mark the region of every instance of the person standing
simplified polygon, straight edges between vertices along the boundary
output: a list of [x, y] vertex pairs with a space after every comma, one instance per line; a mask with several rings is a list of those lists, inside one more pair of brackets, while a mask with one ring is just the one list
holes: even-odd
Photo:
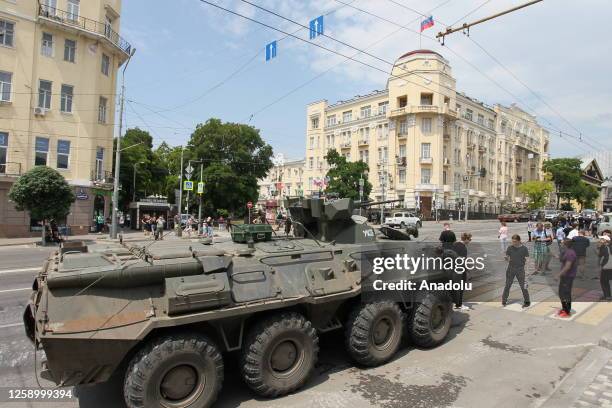
[[164, 227], [165, 221], [163, 217], [164, 216], [159, 216], [157, 220], [157, 229], [156, 227], [157, 236], [159, 240], [163, 240], [164, 232]]
[[157, 219], [154, 215], [150, 220], [151, 233], [152, 233], [154, 241], [158, 239], [157, 230]]
[[121, 229], [123, 229], [125, 224], [125, 218], [123, 214], [121, 214], [119, 218], [119, 224]]
[[552, 241], [552, 237], [547, 235], [546, 229], [544, 228], [543, 223], [539, 222], [536, 224], [536, 228], [533, 233], [534, 243], [534, 250], [533, 254], [535, 263], [535, 269], [534, 274], [538, 274], [540, 272], [545, 273], [544, 268], [548, 257], [549, 249], [548, 242]]
[[[458, 258], [467, 258], [468, 253], [467, 246], [471, 242], [472, 234], [468, 233], [463, 233], [461, 236], [461, 240], [456, 242], [452, 245], [452, 249], [457, 253]], [[463, 290], [460, 290], [457, 297], [455, 304], [455, 309], [462, 310], [472, 310], [468, 307], [463, 305]], [[466, 269], [462, 274], [453, 273], [453, 281], [458, 282], [467, 282], [468, 278]]]
[[128, 228], [132, 228], [131, 221], [131, 216], [129, 212], [128, 215], [127, 213], [125, 217], [126, 223], [126, 225]]
[[529, 256], [529, 253], [526, 247], [521, 242], [520, 235], [516, 234], [512, 236], [511, 244], [506, 250], [505, 259], [509, 262], [506, 272], [506, 280], [504, 290], [502, 296], [502, 306], [506, 306], [509, 294], [509, 292], [515, 278], [518, 280], [524, 299], [523, 308], [530, 307], [530, 300], [525, 279], [525, 268], [526, 260]]
[[501, 245], [501, 250], [504, 255], [508, 246], [508, 228], [505, 222], [501, 222], [501, 225], [498, 231], [498, 237], [500, 241]]
[[600, 275], [600, 283], [603, 294], [602, 300], [612, 301], [612, 297], [610, 281], [612, 279], [612, 252], [610, 249], [611, 240], [609, 236], [603, 235], [600, 240], [601, 244], [600, 244], [598, 253], [599, 257]]
[[559, 252], [559, 256], [561, 256], [563, 251], [564, 246], [563, 245], [563, 241], [566, 237], [564, 230], [561, 226], [559, 226], [556, 231], [556, 238], [558, 245]]
[[208, 237], [212, 238], [214, 234], [213, 223], [214, 222], [212, 218], [212, 217], [209, 216], [206, 220], [207, 230], [206, 228], [206, 233]]
[[528, 242], [531, 242], [532, 240], [532, 233], [534, 230], [536, 225], [534, 221], [530, 218], [530, 219], [527, 224]]
[[452, 245], [457, 241], [455, 233], [451, 230], [451, 228], [450, 223], [444, 223], [443, 226], [443, 230], [440, 235], [439, 240], [442, 244], [443, 249], [452, 249]]
[[577, 270], [580, 275], [581, 279], [586, 279], [585, 272], [587, 249], [590, 245], [590, 240], [585, 236], [586, 234], [585, 230], [581, 230], [577, 236], [572, 239], [574, 245], [572, 245], [577, 257]]
[[571, 226], [572, 229], [566, 234], [567, 236], [566, 238], [571, 240], [572, 239], [577, 236], [578, 236], [579, 230], [578, 225], [577, 223], [573, 223]]
[[577, 258], [576, 253], [573, 248], [573, 241], [567, 238], [563, 241], [565, 248], [561, 260], [562, 266], [559, 275], [560, 280], [559, 287], [559, 296], [561, 303], [561, 310], [558, 312], [558, 316], [562, 318], [567, 318], [571, 316], [571, 293], [574, 279], [577, 272]]

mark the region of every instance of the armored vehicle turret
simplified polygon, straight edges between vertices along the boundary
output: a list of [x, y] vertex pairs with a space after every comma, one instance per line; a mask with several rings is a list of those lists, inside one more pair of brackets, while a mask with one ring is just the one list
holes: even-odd
[[[380, 295], [364, 297], [363, 284], [372, 277], [371, 262], [373, 256], [407, 253], [416, 242], [379, 241], [374, 230], [363, 218], [353, 214], [354, 204], [349, 198], [329, 202], [319, 199], [291, 198], [285, 203], [293, 228], [293, 236], [274, 231], [267, 225], [235, 225], [230, 237], [215, 237], [211, 242], [170, 237], [162, 241], [110, 243], [65, 247], [53, 254], [44, 264], [34, 283], [30, 302], [24, 314], [27, 335], [45, 354], [40, 375], [62, 386], [102, 383], [116, 377], [122, 378], [124, 398], [128, 407], [207, 407], [213, 405], [223, 384], [225, 353], [240, 352], [242, 380], [256, 393], [265, 397], [274, 397], [292, 392], [305, 384], [313, 372], [319, 349], [319, 334], [344, 328], [347, 348], [353, 359], [361, 366], [375, 366], [387, 362], [397, 351], [404, 333], [421, 347], [434, 347], [444, 340], [450, 328], [452, 293], [422, 291], [400, 294], [399, 298]], [[427, 272], [428, 280], [448, 281], [448, 274]], [[424, 276], [416, 273], [409, 279], [424, 280]]]

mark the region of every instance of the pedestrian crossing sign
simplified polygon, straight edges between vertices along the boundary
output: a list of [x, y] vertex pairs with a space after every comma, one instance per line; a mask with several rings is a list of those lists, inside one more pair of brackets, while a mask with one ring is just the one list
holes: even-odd
[[185, 182], [184, 180], [184, 190], [189, 191], [193, 191], [193, 181], [186, 180]]
[[203, 194], [204, 187], [204, 183], [202, 182], [198, 182], [197, 187], [197, 194]]

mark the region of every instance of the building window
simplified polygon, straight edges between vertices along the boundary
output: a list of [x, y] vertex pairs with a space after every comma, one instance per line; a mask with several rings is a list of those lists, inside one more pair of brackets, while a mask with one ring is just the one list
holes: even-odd
[[431, 133], [432, 129], [432, 118], [422, 118], [422, 132], [425, 133]]
[[397, 98], [397, 104], [398, 108], [406, 107], [407, 105], [407, 96], [402, 96]]
[[311, 117], [311, 128], [314, 129], [318, 129], [319, 127], [319, 117], [317, 116], [313, 117]]
[[38, 107], [41, 108], [50, 109], [51, 107], [52, 86], [52, 82], [44, 80], [39, 80], [39, 88]]
[[350, 122], [352, 119], [352, 111], [345, 111], [347, 112], [343, 112], [343, 123]]
[[421, 171], [421, 184], [430, 184], [431, 182], [431, 169], [427, 168], [422, 168]]
[[465, 118], [466, 119], [472, 121], [473, 121], [473, 111], [470, 109], [466, 109]]
[[431, 158], [431, 144], [429, 143], [422, 143], [421, 146], [421, 158]]
[[61, 112], [70, 113], [72, 112], [73, 96], [73, 86], [62, 84], [61, 91], [61, 106], [60, 108]]
[[97, 147], [96, 151], [95, 170], [95, 179], [98, 180], [102, 180], [103, 178], [104, 166], [104, 150], [106, 150], [102, 147]]
[[57, 149], [57, 169], [68, 169], [69, 165], [70, 145], [70, 141], [58, 140]]
[[49, 57], [53, 57], [53, 35], [49, 33], [43, 33], [42, 35], [41, 54], [44, 56]]
[[421, 93], [420, 104], [423, 105], [432, 105], [433, 103], [433, 94], [431, 93]]
[[482, 114], [478, 114], [477, 119], [477, 123], [483, 126], [484, 126], [484, 116]]
[[107, 98], [103, 97], [100, 97], [99, 102], [99, 112], [98, 121], [103, 124], [106, 123], [107, 117]]
[[445, 171], [443, 171], [443, 184], [446, 185], [447, 183], [447, 172]]
[[378, 104], [378, 114], [381, 115], [386, 115], [387, 110], [388, 106], [388, 102], [382, 102]]
[[360, 117], [363, 118], [367, 118], [371, 116], [371, 106], [369, 105], [360, 108]]
[[399, 157], [406, 157], [406, 146], [405, 144], [401, 144], [400, 146], [399, 144]]
[[4, 20], [0, 20], [0, 45], [10, 47], [14, 47], [14, 23]]
[[46, 166], [47, 164], [49, 145], [49, 139], [42, 137], [36, 137], [35, 144], [35, 166]]
[[407, 135], [408, 131], [408, 122], [405, 120], [404, 120], [399, 123], [399, 135]]
[[406, 180], [406, 170], [403, 168], [399, 170], [399, 183], [401, 184], [405, 184]]
[[68, 14], [68, 18], [72, 21], [77, 21], [79, 17], [80, 11], [80, 0], [68, 0], [67, 9]]
[[0, 174], [2, 174], [6, 173], [7, 154], [8, 146], [8, 133], [4, 132], [0, 132]]
[[43, 11], [44, 11], [46, 15], [50, 15], [54, 16], [56, 15], [57, 5], [57, 0], [44, 0], [40, 3], [42, 3]]
[[311, 157], [309, 159], [309, 168], [312, 169], [314, 168], [314, 159], [315, 158]]
[[75, 62], [76, 52], [77, 43], [73, 40], [67, 39], [65, 40], [64, 59], [65, 61], [74, 63]]
[[336, 115], [329, 115], [331, 116], [327, 116], [327, 126], [332, 126], [336, 125]]
[[360, 150], [359, 152], [360, 156], [360, 160], [365, 163], [367, 164], [369, 161], [369, 150]]
[[7, 72], [0, 71], [0, 101], [7, 102], [11, 101], [12, 81], [12, 74]]
[[101, 67], [101, 71], [104, 75], [109, 76], [110, 68], [110, 58], [108, 55], [104, 54], [102, 54]]
[[487, 125], [489, 129], [494, 129], [494, 120], [492, 119], [488, 119]]

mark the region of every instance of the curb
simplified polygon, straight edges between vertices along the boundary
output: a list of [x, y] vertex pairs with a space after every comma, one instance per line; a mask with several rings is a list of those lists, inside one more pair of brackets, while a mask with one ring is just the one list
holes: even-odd
[[599, 342], [599, 346], [602, 347], [612, 350], [612, 336], [607, 335], [607, 336], [602, 337]]

